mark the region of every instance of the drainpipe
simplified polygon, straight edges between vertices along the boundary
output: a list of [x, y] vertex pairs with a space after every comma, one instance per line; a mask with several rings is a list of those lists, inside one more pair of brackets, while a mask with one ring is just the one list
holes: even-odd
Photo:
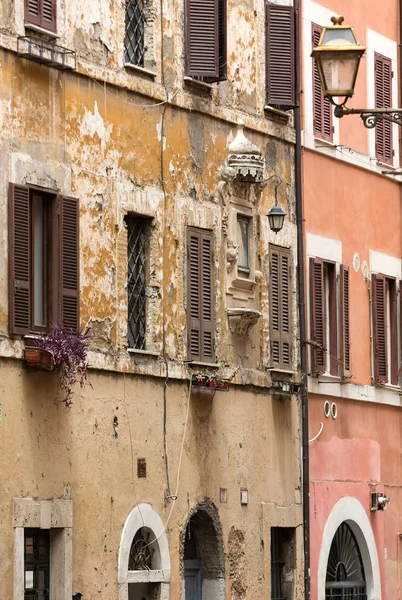
[[310, 600], [310, 507], [309, 484], [309, 444], [308, 421], [308, 391], [307, 368], [306, 323], [305, 305], [304, 234], [303, 202], [302, 191], [302, 157], [301, 134], [301, 113], [300, 100], [301, 78], [301, 43], [300, 39], [301, 23], [301, 13], [300, 0], [294, 0], [295, 18], [295, 55], [296, 73], [295, 77], [296, 93], [296, 102], [297, 106], [294, 112], [296, 136], [295, 155], [295, 183], [296, 205], [297, 237], [297, 271], [298, 293], [298, 310], [300, 333], [300, 360], [303, 379], [301, 388], [302, 430], [302, 478], [304, 557], [304, 600]]

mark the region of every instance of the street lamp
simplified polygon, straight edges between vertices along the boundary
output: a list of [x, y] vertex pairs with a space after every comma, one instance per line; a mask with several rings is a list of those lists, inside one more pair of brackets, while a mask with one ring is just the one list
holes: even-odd
[[279, 175], [275, 174], [268, 179], [264, 181], [268, 181], [273, 178], [273, 183], [275, 190], [275, 203], [267, 215], [269, 223], [270, 228], [273, 232], [277, 233], [282, 230], [286, 213], [278, 206], [277, 189], [282, 184], [282, 179]]
[[339, 118], [352, 114], [360, 115], [366, 128], [374, 128], [378, 121], [386, 120], [402, 126], [402, 110], [390, 108], [362, 109], [348, 109], [344, 107], [348, 99], [353, 96], [356, 79], [361, 57], [366, 49], [358, 44], [352, 27], [343, 25], [344, 16], [334, 16], [330, 19], [334, 25], [323, 28], [318, 46], [314, 48], [311, 55], [314, 59], [318, 70], [324, 95], [335, 106], [334, 115]]

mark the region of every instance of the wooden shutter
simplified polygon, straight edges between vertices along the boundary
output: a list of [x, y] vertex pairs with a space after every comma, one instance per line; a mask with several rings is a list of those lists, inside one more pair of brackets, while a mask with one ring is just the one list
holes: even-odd
[[374, 350], [373, 354], [374, 372], [374, 379], [379, 382], [387, 382], [388, 378], [387, 347], [387, 334], [386, 311], [386, 280], [383, 274], [372, 274], [372, 307], [373, 329], [373, 340]]
[[[330, 102], [323, 94], [318, 70], [313, 59], [313, 121], [314, 135], [315, 135], [321, 138], [333, 142], [332, 106]], [[322, 27], [312, 23], [312, 46], [315, 47], [318, 45], [322, 30]]]
[[[329, 340], [326, 341], [326, 344], [329, 349], [329, 370], [332, 375], [338, 376], [338, 337], [337, 312], [337, 300], [336, 267], [335, 263], [326, 261], [325, 265], [327, 269], [328, 277], [328, 309], [329, 313], [327, 318], [329, 319]], [[325, 276], [325, 270], [324, 272], [324, 278]]]
[[219, 78], [219, 0], [185, 0], [185, 41], [186, 75], [192, 77], [202, 77]]
[[340, 357], [341, 373], [342, 377], [350, 377], [350, 310], [349, 306], [350, 300], [350, 277], [349, 268], [342, 264], [340, 267]]
[[41, 0], [25, 0], [25, 23], [33, 24], [34, 25], [41, 26]]
[[60, 294], [61, 300], [61, 320], [62, 324], [76, 331], [79, 329], [79, 203], [77, 199], [69, 197], [62, 197], [61, 202], [60, 246], [61, 268]]
[[[391, 60], [376, 53], [375, 56], [375, 108], [388, 108], [392, 107], [392, 64]], [[375, 128], [376, 136], [376, 158], [384, 163], [392, 164], [393, 160], [392, 123], [383, 119], [377, 123]]]
[[56, 12], [57, 0], [42, 0], [42, 27], [45, 29], [56, 32]]
[[275, 247], [270, 247], [270, 330], [271, 366], [288, 370], [292, 368], [291, 357], [291, 293], [290, 270], [290, 255], [289, 250]]
[[398, 374], [399, 378], [402, 378], [402, 281], [399, 281], [399, 329], [398, 327], [399, 337], [400, 351], [398, 364], [399, 366], [399, 370]]
[[188, 241], [188, 319], [189, 358], [206, 362], [214, 362], [214, 289], [213, 266], [213, 235], [211, 231], [189, 228]]
[[295, 38], [295, 19], [293, 6], [283, 6], [266, 3], [266, 101], [268, 105], [284, 108], [291, 108], [295, 107]]
[[388, 357], [390, 364], [390, 383], [393, 385], [397, 385], [398, 381], [398, 341], [397, 318], [397, 293], [396, 280], [387, 278], [386, 283], [388, 284], [389, 300], [390, 321], [390, 325], [389, 329], [390, 333], [390, 356]]
[[10, 334], [28, 334], [30, 321], [30, 214], [29, 191], [27, 186], [10, 184], [9, 193], [9, 326]]
[[316, 258], [310, 258], [309, 264], [310, 268], [310, 321], [311, 339], [316, 345], [311, 347], [311, 369], [312, 373], [319, 373], [325, 371], [325, 332], [324, 288], [324, 265], [322, 259]]

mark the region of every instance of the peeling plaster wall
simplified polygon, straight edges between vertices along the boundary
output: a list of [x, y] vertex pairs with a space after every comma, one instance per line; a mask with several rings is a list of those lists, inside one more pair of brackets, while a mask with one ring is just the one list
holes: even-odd
[[[122, 527], [133, 505], [149, 501], [165, 523], [171, 506], [165, 502], [166, 482], [163, 436], [163, 385], [166, 374], [164, 351], [171, 376], [167, 384], [167, 441], [171, 487], [174, 492], [187, 403], [189, 377], [196, 369], [183, 362], [187, 357], [186, 320], [186, 229], [188, 225], [214, 229], [216, 293], [216, 361], [242, 367], [227, 394], [192, 393], [178, 499], [167, 530], [172, 562], [170, 599], [181, 597], [180, 538], [191, 511], [207, 497], [218, 507], [226, 559], [226, 599], [269, 598], [269, 526], [295, 526], [301, 523], [299, 406], [295, 397], [280, 400], [269, 395], [268, 251], [270, 242], [292, 248], [293, 366], [297, 371], [296, 229], [294, 195], [294, 132], [291, 119], [264, 113], [264, 5], [263, 0], [228, 2], [228, 82], [206, 88], [183, 82], [183, 4], [163, 0], [164, 81], [171, 103], [160, 105], [166, 98], [161, 69], [160, 2], [149, 0], [151, 27], [145, 67], [155, 71], [155, 78], [123, 67], [124, 1], [60, 2], [58, 16], [59, 43], [78, 52], [77, 73], [62, 73], [16, 56], [16, 35], [25, 34], [22, 2], [0, 7], [0, 241], [3, 259], [0, 263], [0, 397], [4, 420], [0, 430], [0, 452], [5, 459], [0, 476], [0, 537], [2, 596], [12, 599], [12, 497], [62, 498], [68, 488], [73, 502], [73, 588], [89, 598], [117, 599], [117, 555]], [[80, 199], [81, 328], [91, 325], [94, 335], [90, 355], [90, 387], [77, 392], [71, 411], [53, 406], [58, 376], [25, 370], [22, 363], [22, 340], [8, 337], [7, 230], [8, 182], [37, 184]], [[251, 302], [263, 315], [243, 338], [231, 332], [226, 313], [228, 304], [225, 224], [218, 170], [225, 162], [228, 143], [233, 139], [240, 116], [246, 122], [246, 134], [266, 157], [268, 175], [275, 171], [284, 179], [277, 198], [288, 215], [284, 229], [276, 236], [269, 231], [266, 215], [274, 201], [274, 189], [269, 183], [259, 199], [252, 195], [257, 237], [254, 248], [256, 268], [261, 274]], [[150, 218], [150, 246], [147, 354], [127, 352], [126, 235], [123, 218], [130, 211]], [[230, 575], [236, 557], [247, 576], [239, 586]], [[136, 479], [136, 458], [147, 457], [147, 479]], [[294, 598], [301, 598], [302, 563], [299, 559]], [[240, 488], [249, 490], [249, 506], [240, 506]], [[219, 504], [219, 487], [228, 488], [228, 504]], [[301, 527], [297, 529], [301, 557]]]

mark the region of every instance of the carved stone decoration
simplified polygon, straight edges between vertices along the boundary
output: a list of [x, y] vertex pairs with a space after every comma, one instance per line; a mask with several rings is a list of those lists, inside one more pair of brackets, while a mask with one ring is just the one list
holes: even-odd
[[228, 150], [227, 167], [235, 171], [235, 177], [237, 181], [247, 183], [257, 183], [264, 180], [264, 172], [265, 162], [258, 147], [254, 145], [251, 141], [246, 138], [243, 131], [244, 127], [244, 123], [240, 121], [238, 126], [238, 130], [236, 136], [230, 144]]
[[243, 336], [246, 335], [250, 327], [256, 324], [262, 315], [262, 313], [256, 309], [248, 308], [228, 308], [227, 311], [230, 324], [230, 328], [232, 332], [239, 336]]
[[230, 240], [228, 240], [227, 243], [226, 260], [227, 258], [227, 270], [229, 274], [233, 269], [237, 261], [238, 257], [238, 252], [239, 246], [235, 244]]

